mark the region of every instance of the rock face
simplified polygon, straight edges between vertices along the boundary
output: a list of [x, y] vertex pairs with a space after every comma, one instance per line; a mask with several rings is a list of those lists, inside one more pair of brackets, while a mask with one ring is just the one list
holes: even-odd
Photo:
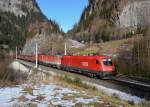
[[64, 53], [65, 43], [66, 41], [67, 51], [69, 54], [70, 52], [70, 50], [73, 49], [77, 49], [84, 48], [85, 46], [85, 45], [81, 43], [71, 39], [68, 39], [64, 40], [64, 36], [60, 33], [53, 33], [49, 35], [46, 35], [45, 32], [41, 33], [40, 35], [38, 34], [33, 38], [27, 41], [23, 49], [23, 50], [22, 54], [27, 55], [31, 55], [35, 54], [36, 44], [37, 42], [38, 46], [38, 54], [45, 54], [52, 55], [59, 54], [63, 55]]
[[42, 31], [42, 33], [40, 34], [36, 34], [36, 36], [35, 36], [31, 39], [27, 40], [25, 45], [24, 46], [22, 53], [22, 54], [27, 55], [31, 55], [35, 54], [36, 44], [37, 42], [38, 48], [38, 54], [48, 54], [48, 55], [52, 54], [56, 54], [63, 51], [64, 47], [63, 37], [61, 33], [56, 33], [46, 34], [46, 31]]
[[0, 10], [2, 10], [4, 12], [9, 12], [13, 13], [17, 16], [23, 16], [24, 15], [25, 16], [29, 13], [25, 12], [26, 11], [22, 8], [26, 7], [28, 11], [34, 10], [32, 11], [36, 12], [40, 12], [39, 9], [36, 4], [34, 0], [1, 0], [0, 3]]
[[21, 7], [22, 1], [18, 0], [1, 0], [0, 3], [0, 9], [3, 11], [9, 12], [13, 12], [14, 14], [18, 16], [19, 14], [19, 16], [26, 15], [26, 13], [21, 10]]
[[91, 42], [89, 41], [97, 42], [108, 41], [114, 39], [120, 39], [126, 37], [131, 34], [129, 30], [128, 31], [128, 27], [136, 28], [140, 26], [141, 27], [149, 26], [150, 24], [150, 18], [149, 20], [150, 14], [150, 0], [89, 0], [89, 4], [85, 9], [78, 24], [76, 24], [72, 30], [68, 32], [71, 38], [81, 41], [81, 37], [84, 42]]
[[136, 27], [140, 25], [141, 26], [149, 26], [150, 24], [150, 1], [148, 0], [130, 0], [127, 5], [123, 8], [123, 10], [119, 16], [119, 22], [118, 26], [121, 27]]
[[36, 0], [0, 0], [0, 45], [9, 45], [7, 46], [11, 49], [15, 49], [16, 46], [22, 48], [28, 39], [29, 37], [30, 39], [36, 35], [41, 33], [42, 30], [44, 30], [46, 34], [49, 34], [55, 32], [59, 32], [60, 30], [58, 24], [52, 21], [47, 19], [47, 17], [45, 17], [38, 6], [36, 2]]

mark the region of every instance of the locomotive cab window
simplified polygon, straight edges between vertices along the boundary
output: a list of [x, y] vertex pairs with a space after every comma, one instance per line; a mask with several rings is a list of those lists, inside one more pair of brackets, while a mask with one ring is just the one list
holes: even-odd
[[103, 61], [104, 65], [108, 66], [112, 66], [112, 60], [110, 59], [104, 59]]
[[96, 64], [100, 64], [98, 60], [96, 60]]

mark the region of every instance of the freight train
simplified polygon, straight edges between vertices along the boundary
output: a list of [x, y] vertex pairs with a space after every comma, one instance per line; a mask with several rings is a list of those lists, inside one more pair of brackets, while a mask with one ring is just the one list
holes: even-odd
[[[105, 78], [109, 77], [113, 75], [115, 75], [115, 67], [112, 61], [111, 57], [107, 56], [61, 56], [63, 57], [57, 56], [42, 55], [38, 55], [38, 63], [44, 65], [57, 68], [58, 69], [60, 69], [68, 71], [72, 71], [84, 74], [87, 74], [92, 76], [96, 76], [100, 78]], [[18, 59], [24, 60], [32, 62], [35, 62], [35, 55], [29, 56], [24, 55], [20, 55], [19, 57], [18, 55]]]

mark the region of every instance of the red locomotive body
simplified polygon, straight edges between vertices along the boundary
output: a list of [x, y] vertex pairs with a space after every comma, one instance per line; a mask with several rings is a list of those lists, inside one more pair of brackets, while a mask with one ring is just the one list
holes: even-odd
[[[113, 63], [112, 62], [111, 57], [105, 56], [62, 56], [64, 57], [54, 56], [42, 55], [38, 55], [38, 63], [48, 66], [56, 67], [57, 68], [61, 68], [66, 70], [79, 72], [85, 74], [90, 74], [95, 75], [101, 78], [109, 77], [111, 75], [115, 74], [115, 67]], [[32, 62], [35, 62], [35, 55], [30, 56], [22, 55], [17, 57], [19, 58], [18, 59], [24, 60]]]
[[53, 56], [43, 55], [38, 55], [39, 64], [40, 63], [42, 63], [46, 65], [55, 67], [59, 68], [61, 64], [61, 58], [57, 56]]
[[85, 73], [85, 72], [95, 74], [101, 77], [106, 77], [114, 73], [115, 68], [111, 60], [111, 57], [105, 56], [64, 56], [62, 59], [61, 64], [63, 69], [64, 68], [75, 70], [79, 70]]

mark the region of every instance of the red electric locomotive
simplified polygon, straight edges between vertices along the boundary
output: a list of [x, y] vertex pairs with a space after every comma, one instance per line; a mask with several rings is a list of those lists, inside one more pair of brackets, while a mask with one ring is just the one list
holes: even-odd
[[[72, 71], [80, 72], [84, 74], [88, 74], [95, 75], [101, 78], [110, 77], [110, 76], [115, 74], [115, 67], [113, 63], [112, 62], [111, 57], [107, 56], [65, 56], [61, 57], [57, 56], [39, 55], [38, 56], [38, 63], [49, 66], [63, 69], [71, 71], [74, 70]], [[34, 62], [35, 62], [35, 55], [30, 56], [22, 55], [23, 56], [18, 56], [18, 59]]]
[[64, 69], [66, 69], [80, 71], [83, 73], [89, 73], [94, 74], [100, 77], [100, 78], [109, 77], [109, 76], [114, 74], [115, 68], [113, 63], [112, 62], [111, 57], [105, 56], [66, 56], [62, 57], [61, 63], [61, 67]]

